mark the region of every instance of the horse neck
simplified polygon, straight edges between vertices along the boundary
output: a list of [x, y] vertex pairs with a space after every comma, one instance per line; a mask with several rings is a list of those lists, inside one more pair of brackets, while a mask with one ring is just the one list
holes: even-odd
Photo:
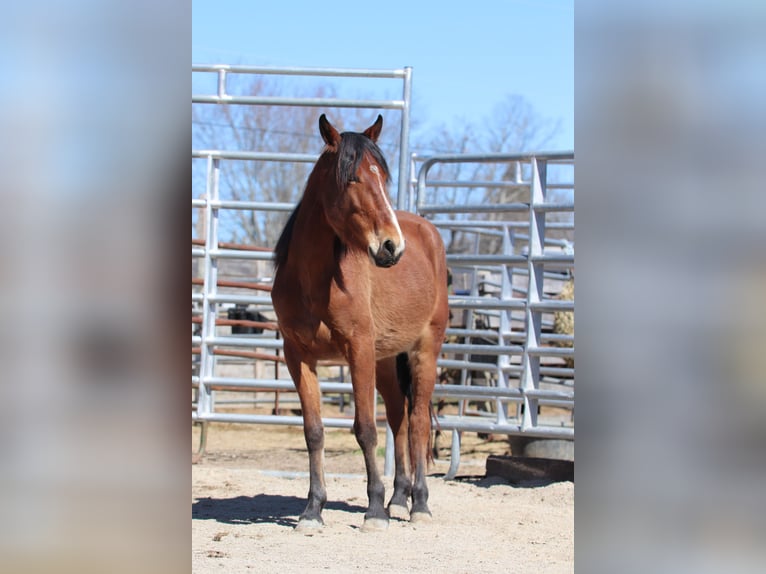
[[302, 210], [302, 215], [307, 216], [307, 219], [300, 229], [313, 230], [320, 227], [319, 231], [323, 231], [333, 232], [325, 215], [323, 197], [328, 193], [327, 186], [327, 177], [318, 166], [310, 173], [301, 201]]
[[330, 225], [325, 215], [322, 199], [322, 189], [310, 179], [304, 193], [291, 240], [291, 249], [302, 254], [301, 262], [297, 264], [303, 269], [308, 269], [317, 271], [324, 267], [328, 268], [335, 267], [336, 263], [334, 255], [336, 244], [336, 234]]
[[[348, 261], [353, 252], [341, 243], [335, 231], [330, 225], [325, 213], [323, 198], [328, 191], [327, 186], [332, 184], [332, 177], [327, 172], [334, 174], [331, 158], [321, 157], [308, 179], [295, 224], [290, 244], [291, 250], [301, 254], [300, 261], [294, 261], [293, 270], [304, 284], [305, 289], [309, 286], [324, 285], [333, 279], [342, 281], [341, 277], [339, 248], [344, 250], [343, 259]], [[367, 253], [363, 252], [362, 259], [366, 262]]]

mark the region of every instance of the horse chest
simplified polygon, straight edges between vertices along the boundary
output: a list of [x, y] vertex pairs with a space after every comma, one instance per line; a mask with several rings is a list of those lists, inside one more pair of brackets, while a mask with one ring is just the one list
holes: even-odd
[[362, 324], [348, 321], [346, 313], [339, 317], [326, 313], [321, 317], [304, 308], [302, 313], [292, 315], [293, 320], [280, 324], [285, 337], [299, 343], [306, 353], [318, 359], [348, 360], [349, 347], [367, 340], [374, 343], [376, 359], [394, 355], [405, 349], [414, 337], [401, 329], [393, 329], [386, 325], [374, 326], [372, 319]]

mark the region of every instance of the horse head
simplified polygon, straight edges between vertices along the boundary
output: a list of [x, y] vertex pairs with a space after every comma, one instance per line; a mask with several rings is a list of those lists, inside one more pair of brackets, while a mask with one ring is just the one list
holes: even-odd
[[361, 133], [349, 132], [339, 133], [323, 113], [319, 119], [319, 131], [326, 145], [323, 155], [334, 172], [334, 177], [329, 177], [324, 189], [323, 204], [325, 215], [330, 226], [345, 245], [366, 251], [378, 267], [390, 267], [398, 262], [405, 249], [405, 240], [385, 186], [390, 180], [390, 173], [385, 159], [376, 143], [380, 134], [383, 121], [379, 114], [376, 122]]

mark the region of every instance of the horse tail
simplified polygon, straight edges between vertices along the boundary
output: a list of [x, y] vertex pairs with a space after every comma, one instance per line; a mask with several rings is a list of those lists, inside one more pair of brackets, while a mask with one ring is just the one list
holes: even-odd
[[[397, 377], [401, 391], [406, 399], [406, 415], [408, 418], [412, 411], [413, 393], [413, 384], [412, 373], [408, 354], [404, 352], [397, 355], [396, 360], [396, 369]], [[429, 464], [434, 462], [433, 453], [433, 436], [430, 428], [428, 433], [427, 460]], [[433, 427], [433, 422], [436, 418], [433, 412], [433, 405], [429, 403], [429, 422], [432, 429]]]
[[396, 358], [396, 370], [398, 382], [402, 393], [406, 399], [407, 403], [407, 408], [408, 414], [412, 409], [413, 394], [412, 383], [412, 373], [410, 365], [408, 353], [404, 352], [398, 354]]

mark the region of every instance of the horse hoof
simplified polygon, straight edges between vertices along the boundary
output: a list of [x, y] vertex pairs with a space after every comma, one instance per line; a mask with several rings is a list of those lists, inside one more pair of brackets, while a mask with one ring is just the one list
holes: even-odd
[[361, 529], [363, 533], [364, 532], [380, 532], [388, 530], [389, 522], [387, 519], [379, 518], [366, 518]]
[[391, 518], [405, 520], [409, 519], [409, 510], [406, 505], [390, 504], [388, 508], [389, 514]]
[[322, 529], [324, 525], [323, 521], [320, 519], [301, 519], [295, 527], [295, 532], [302, 532], [308, 534], [315, 533]]
[[432, 516], [430, 512], [415, 512], [411, 514], [410, 521], [413, 524], [427, 524], [432, 522]]

